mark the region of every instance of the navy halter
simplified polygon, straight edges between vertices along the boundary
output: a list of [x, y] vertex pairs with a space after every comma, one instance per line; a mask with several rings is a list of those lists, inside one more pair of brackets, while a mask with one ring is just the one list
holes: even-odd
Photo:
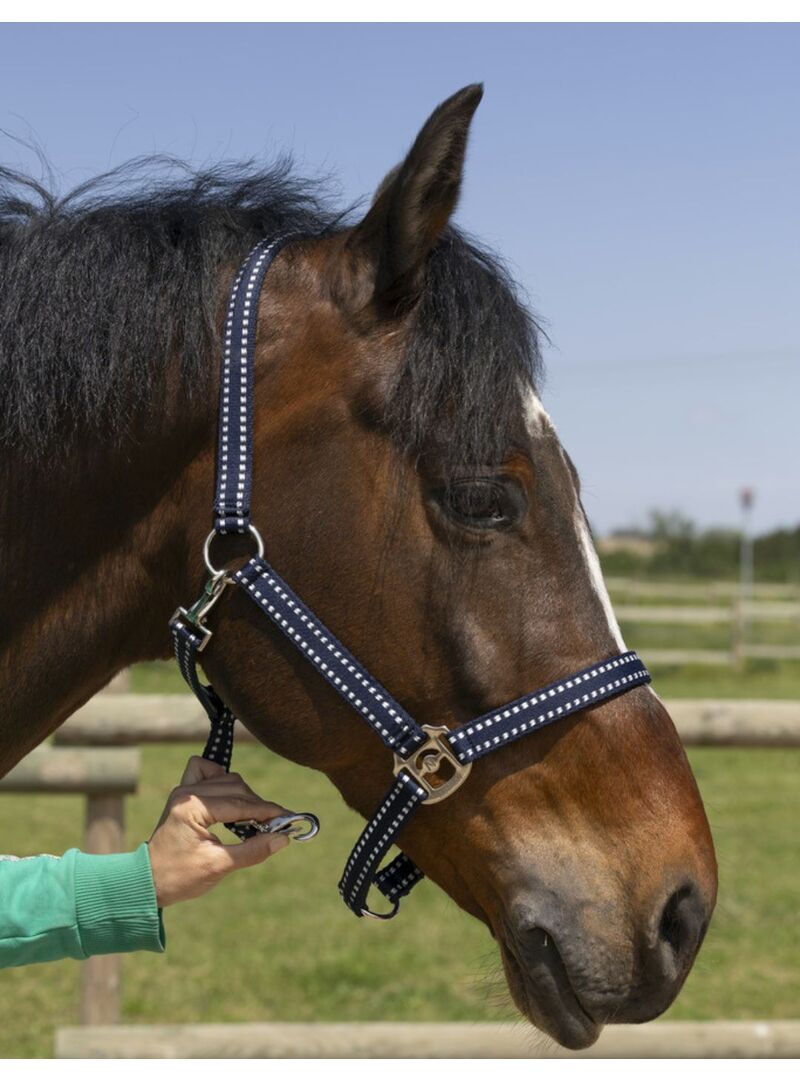
[[[393, 753], [395, 781], [357, 841], [346, 864], [338, 890], [353, 913], [385, 919], [396, 915], [400, 900], [425, 875], [402, 853], [381, 870], [380, 863], [413, 812], [421, 805], [430, 805], [449, 797], [466, 781], [474, 760], [551, 723], [650, 681], [650, 675], [634, 651], [614, 655], [491, 711], [455, 729], [418, 724], [315, 615], [263, 557], [263, 541], [249, 519], [252, 474], [253, 366], [260, 291], [268, 268], [283, 246], [295, 237], [290, 235], [259, 243], [246, 258], [232, 286], [226, 321], [221, 377], [219, 434], [214, 527], [205, 543], [204, 558], [210, 575], [200, 599], [190, 609], [178, 608], [170, 623], [176, 655], [182, 674], [207, 713], [212, 728], [202, 756], [230, 768], [235, 717], [210, 686], [200, 683], [197, 662], [211, 635], [204, 619], [227, 586], [234, 584], [258, 607], [348, 704], [357, 711]], [[217, 570], [209, 558], [213, 537], [227, 533], [252, 534], [259, 552], [237, 571]], [[392, 904], [384, 915], [370, 910], [366, 898], [373, 883]], [[243, 839], [252, 834], [254, 827], [235, 822], [227, 827]]]

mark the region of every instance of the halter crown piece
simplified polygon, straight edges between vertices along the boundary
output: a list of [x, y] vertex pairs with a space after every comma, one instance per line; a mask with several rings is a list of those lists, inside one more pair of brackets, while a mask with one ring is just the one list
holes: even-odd
[[[303, 602], [264, 559], [262, 539], [249, 519], [252, 471], [253, 369], [259, 296], [266, 273], [280, 251], [295, 235], [261, 241], [246, 258], [233, 284], [228, 305], [222, 362], [214, 527], [205, 544], [204, 557], [210, 575], [200, 598], [189, 609], [179, 608], [169, 622], [180, 671], [208, 714], [211, 730], [202, 756], [230, 768], [235, 716], [211, 687], [200, 682], [197, 671], [198, 658], [211, 636], [204, 619], [228, 585], [236, 585], [261, 610], [329, 684], [365, 720], [394, 755], [394, 783], [352, 849], [338, 887], [344, 901], [356, 915], [386, 919], [396, 915], [400, 901], [424, 875], [403, 853], [380, 870], [381, 861], [416, 808], [446, 799], [464, 783], [475, 761], [496, 749], [553, 722], [650, 681], [649, 673], [634, 651], [614, 655], [489, 712], [455, 729], [418, 724]], [[210, 545], [215, 536], [233, 533], [253, 535], [259, 552], [236, 572], [215, 569], [210, 560]], [[366, 895], [373, 883], [388, 900], [392, 909], [384, 914], [369, 910]], [[255, 826], [232, 822], [228, 827], [242, 839], [253, 834]]]

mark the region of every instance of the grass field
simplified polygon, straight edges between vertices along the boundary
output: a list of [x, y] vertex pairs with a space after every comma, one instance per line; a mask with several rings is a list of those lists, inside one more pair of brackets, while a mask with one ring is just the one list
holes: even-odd
[[[442, 892], [425, 881], [407, 901], [401, 919], [385, 924], [353, 919], [339, 899], [335, 886], [351, 842], [361, 825], [324, 778], [275, 757], [262, 748], [244, 745], [236, 750], [236, 765], [258, 791], [287, 805], [318, 811], [325, 831], [308, 848], [292, 847], [262, 867], [236, 874], [208, 896], [166, 911], [167, 954], [137, 954], [124, 957], [124, 1019], [129, 1022], [300, 1020], [441, 1020], [513, 1018], [492, 941], [482, 925], [462, 913]], [[800, 1014], [800, 926], [798, 922], [800, 752], [703, 749], [690, 754], [715, 832], [721, 873], [720, 900], [704, 950], [671, 1015], [677, 1018], [792, 1018]], [[0, 1056], [49, 1056], [55, 1027], [77, 1021], [78, 964], [65, 962], [1, 972], [5, 1021], [0, 1030]], [[61, 851], [82, 841], [82, 801], [77, 797], [26, 797], [0, 796], [0, 847], [19, 854]], [[129, 802], [128, 838], [131, 846], [149, 835], [167, 792], [177, 780], [188, 751], [185, 747], [144, 748], [141, 793]]]

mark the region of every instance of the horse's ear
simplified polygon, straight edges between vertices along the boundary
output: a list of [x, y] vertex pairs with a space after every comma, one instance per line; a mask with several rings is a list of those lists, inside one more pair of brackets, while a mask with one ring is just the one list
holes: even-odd
[[462, 89], [437, 107], [423, 127], [404, 161], [387, 175], [377, 192], [373, 204], [363, 221], [354, 230], [349, 245], [351, 249], [368, 255], [374, 282], [373, 300], [382, 311], [393, 314], [404, 311], [415, 302], [422, 288], [427, 257], [443, 232], [456, 205], [460, 189], [468, 134], [472, 118], [483, 94], [482, 84], [473, 84]]

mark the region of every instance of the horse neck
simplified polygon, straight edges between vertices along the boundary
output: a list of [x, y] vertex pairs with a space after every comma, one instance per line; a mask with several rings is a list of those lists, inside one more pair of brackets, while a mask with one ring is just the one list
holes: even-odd
[[32, 459], [21, 451], [6, 455], [0, 472], [0, 580], [4, 593], [0, 619], [0, 775], [42, 740], [121, 669], [135, 662], [169, 654], [168, 617], [198, 583], [188, 580], [188, 543], [201, 544], [204, 527], [208, 526], [213, 488], [213, 413], [210, 399], [172, 412], [170, 419], [151, 416], [123, 446], [75, 444], [66, 454]]

